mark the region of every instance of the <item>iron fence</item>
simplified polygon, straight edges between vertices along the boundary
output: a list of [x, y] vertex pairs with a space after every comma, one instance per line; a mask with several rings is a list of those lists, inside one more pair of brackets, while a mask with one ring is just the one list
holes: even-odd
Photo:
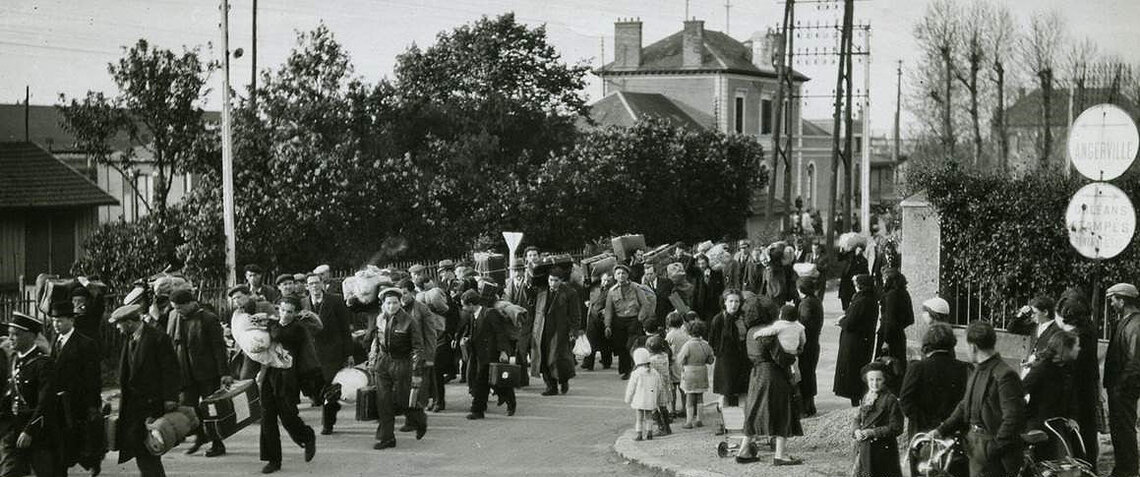
[[[1017, 321], [1018, 310], [1029, 303], [1031, 299], [1038, 295], [1010, 296], [999, 293], [992, 287], [985, 287], [972, 283], [966, 283], [965, 286], [950, 286], [949, 301], [951, 308], [951, 319], [953, 324], [963, 326], [974, 320], [990, 321], [998, 330], [1008, 330], [1010, 326]], [[1090, 296], [1088, 301], [1096, 306], [1092, 319], [1098, 330], [1098, 335], [1101, 340], [1107, 340], [1111, 336], [1113, 312], [1103, 296], [1103, 290], [1095, 289]]]

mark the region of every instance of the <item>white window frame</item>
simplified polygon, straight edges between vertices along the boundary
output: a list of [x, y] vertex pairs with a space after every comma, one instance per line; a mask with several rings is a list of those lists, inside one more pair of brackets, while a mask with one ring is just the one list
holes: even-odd
[[747, 111], [747, 95], [745, 92], [737, 91], [734, 96], [733, 111], [734, 113], [733, 122], [732, 132], [743, 134], [745, 132]]

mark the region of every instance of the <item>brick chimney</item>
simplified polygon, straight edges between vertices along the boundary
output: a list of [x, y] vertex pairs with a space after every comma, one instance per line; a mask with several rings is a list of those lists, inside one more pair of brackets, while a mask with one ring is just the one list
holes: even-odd
[[614, 64], [616, 68], [626, 68], [633, 69], [639, 67], [641, 63], [642, 33], [642, 22], [638, 19], [628, 19], [624, 20], [619, 19], [614, 25], [615, 30], [614, 41]]
[[704, 49], [704, 22], [699, 20], [689, 20], [684, 22], [682, 57], [682, 66], [688, 68], [697, 68], [701, 66]]
[[756, 67], [767, 70], [774, 70], [774, 62], [778, 50], [782, 35], [772, 30], [765, 32], [757, 32], [753, 34], [751, 47], [752, 53], [752, 62]]

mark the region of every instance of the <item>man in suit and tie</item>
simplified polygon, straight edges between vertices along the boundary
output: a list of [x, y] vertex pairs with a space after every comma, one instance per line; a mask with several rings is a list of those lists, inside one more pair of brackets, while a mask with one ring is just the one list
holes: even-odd
[[1103, 383], [1106, 388], [1110, 431], [1115, 460], [1112, 476], [1137, 476], [1140, 471], [1137, 448], [1137, 403], [1140, 398], [1140, 293], [1133, 284], [1119, 283], [1106, 290], [1107, 299], [1118, 316], [1114, 333], [1110, 340], [1105, 358]]
[[1024, 430], [1026, 420], [1024, 394], [1021, 381], [1016, 372], [1009, 367], [995, 350], [996, 333], [990, 322], [974, 321], [967, 326], [966, 335], [971, 361], [976, 364], [975, 372], [968, 378], [965, 394], [952, 413], [932, 434], [937, 438], [966, 430], [966, 445], [971, 477], [1002, 477], [1016, 475], [1022, 461], [1022, 447], [1021, 434]]
[[[173, 342], [182, 380], [179, 404], [197, 409], [200, 400], [211, 395], [222, 387], [233, 382], [229, 369], [221, 322], [215, 314], [201, 307], [190, 290], [181, 289], [172, 293], [171, 299], [174, 309], [168, 322], [167, 334]], [[206, 442], [208, 437], [203, 426], [199, 426], [195, 441], [185, 452], [194, 455]], [[225, 445], [220, 439], [212, 440], [210, 449], [205, 453], [206, 458], [225, 455]], [[199, 412], [199, 420], [203, 417]]]
[[826, 284], [828, 277], [827, 272], [829, 267], [827, 258], [820, 243], [812, 241], [810, 245], [810, 252], [804, 254], [800, 260], [797, 260], [798, 263], [807, 263], [814, 264], [819, 275], [816, 278], [816, 283], [818, 287], [818, 292], [817, 296], [822, 300], [826, 289]]
[[751, 243], [747, 240], [740, 240], [738, 244], [738, 248], [731, 261], [724, 267], [725, 281], [726, 289], [744, 290], [745, 279], [751, 260]]
[[311, 311], [317, 315], [322, 326], [312, 337], [322, 369], [322, 388], [319, 394], [322, 410], [322, 435], [332, 434], [336, 421], [336, 417], [341, 407], [339, 403], [340, 391], [332, 386], [332, 382], [338, 371], [349, 365], [353, 350], [349, 311], [342, 296], [328, 292], [321, 275], [310, 273], [305, 278], [307, 296], [301, 308]]
[[78, 464], [98, 475], [103, 454], [101, 447], [104, 435], [101, 423], [101, 377], [99, 349], [95, 341], [81, 333], [75, 326], [76, 316], [70, 302], [61, 302], [52, 304], [51, 314], [56, 335], [51, 348], [51, 357], [55, 364], [55, 391], [60, 400], [55, 408], [61, 412], [58, 427], [60, 431], [60, 467], [66, 469]]
[[[491, 389], [489, 371], [489, 367], [493, 359], [506, 363], [513, 350], [510, 343], [509, 328], [510, 324], [508, 319], [484, 301], [476, 290], [466, 290], [461, 297], [461, 301], [464, 311], [470, 314], [471, 319], [464, 324], [460, 332], [460, 345], [468, 348], [467, 382], [472, 399], [470, 411], [466, 417], [470, 420], [483, 419], [486, 411], [488, 395]], [[507, 416], [513, 416], [517, 408], [514, 390], [512, 386], [500, 386], [495, 389], [496, 393], [507, 405]]]
[[659, 329], [663, 329], [665, 325], [665, 318], [674, 308], [669, 298], [673, 290], [673, 284], [671, 280], [660, 278], [654, 265], [646, 263], [644, 270], [644, 274], [640, 282], [653, 291], [656, 298], [656, 303], [654, 317]]
[[532, 313], [536, 295], [536, 289], [531, 285], [529, 277], [526, 271], [526, 266], [522, 261], [517, 261], [510, 266], [514, 276], [507, 281], [503, 298], [507, 301], [525, 308]]
[[1027, 307], [1023, 308], [1021, 315], [1032, 315], [1032, 321], [1015, 326], [1013, 332], [1020, 334], [1029, 335], [1030, 339], [1028, 351], [1022, 365], [1027, 368], [1034, 363], [1038, 352], [1046, 348], [1051, 337], [1061, 330], [1055, 319], [1055, 303], [1052, 298], [1042, 295], [1032, 299]]
[[145, 422], [147, 418], [157, 418], [177, 407], [178, 392], [182, 383], [181, 372], [171, 339], [164, 333], [141, 322], [142, 309], [137, 305], [126, 305], [115, 310], [109, 320], [123, 335], [125, 340], [120, 358], [119, 377], [121, 392], [119, 418], [116, 430], [120, 464], [134, 459], [142, 477], [166, 477], [160, 457], [150, 453], [143, 444], [146, 433]]

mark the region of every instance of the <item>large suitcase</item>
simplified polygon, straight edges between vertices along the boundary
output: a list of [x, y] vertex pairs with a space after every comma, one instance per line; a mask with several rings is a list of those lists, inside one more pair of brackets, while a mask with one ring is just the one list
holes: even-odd
[[582, 260], [582, 264], [589, 277], [599, 277], [605, 273], [612, 273], [617, 263], [616, 257], [611, 252], [606, 252], [601, 254], [591, 257]]
[[501, 286], [506, 284], [507, 278], [507, 260], [505, 255], [497, 253], [485, 253], [481, 252], [474, 254], [475, 264], [475, 270], [485, 277], [489, 277], [497, 284]]
[[76, 278], [59, 278], [54, 275], [41, 274], [37, 277], [35, 291], [36, 305], [39, 311], [46, 314], [51, 312], [51, 304], [61, 302], [71, 302], [71, 294], [73, 290], [82, 286]]
[[626, 235], [615, 237], [611, 239], [614, 254], [620, 262], [626, 262], [633, 254], [634, 250], [640, 249], [645, 251], [647, 248], [644, 236], [639, 233], [634, 235]]
[[489, 384], [493, 387], [517, 387], [521, 379], [521, 366], [515, 364], [505, 363], [489, 363]]
[[202, 424], [207, 434], [213, 438], [224, 439], [234, 434], [260, 419], [261, 415], [260, 399], [257, 387], [253, 379], [234, 382], [228, 389], [223, 389], [204, 399], [199, 405], [199, 409], [203, 417]]
[[570, 254], [560, 254], [545, 257], [534, 267], [531, 285], [538, 288], [545, 288], [548, 286], [547, 279], [551, 269], [555, 266], [559, 266], [569, 271], [573, 268], [574, 260]]
[[358, 389], [356, 396], [356, 421], [372, 421], [378, 419], [377, 400], [377, 389], [373, 384], [362, 388]]

